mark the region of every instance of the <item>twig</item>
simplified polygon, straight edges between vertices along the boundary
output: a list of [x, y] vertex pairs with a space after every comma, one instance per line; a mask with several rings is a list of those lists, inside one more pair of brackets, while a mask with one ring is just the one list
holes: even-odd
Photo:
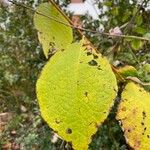
[[[53, 17], [45, 15], [42, 13], [33, 9], [33, 8], [27, 6], [23, 4], [20, 4], [10, 0], [7, 0], [10, 2], [18, 6], [19, 6], [29, 9], [29, 10], [34, 12], [40, 15], [52, 20], [64, 25], [78, 30], [80, 33], [81, 35], [82, 33], [81, 31], [91, 32], [92, 33], [96, 33], [98, 35], [102, 35], [111, 36], [125, 38], [137, 39], [141, 40], [150, 41], [150, 38], [141, 37], [137, 36], [129, 35], [125, 35], [121, 34], [123, 35], [118, 35], [116, 34], [112, 35], [109, 33], [105, 32], [101, 32], [88, 29], [82, 27], [78, 27], [74, 26], [69, 20], [70, 24], [64, 22]], [[66, 17], [65, 18], [68, 20]], [[54, 3], [53, 1], [52, 3]], [[58, 10], [60, 10], [59, 8]], [[51, 0], [50, 1], [51, 3]]]
[[133, 77], [129, 76], [125, 79], [130, 80], [143, 86], [150, 86], [150, 82], [146, 83], [147, 82], [142, 82], [141, 80], [136, 77]]

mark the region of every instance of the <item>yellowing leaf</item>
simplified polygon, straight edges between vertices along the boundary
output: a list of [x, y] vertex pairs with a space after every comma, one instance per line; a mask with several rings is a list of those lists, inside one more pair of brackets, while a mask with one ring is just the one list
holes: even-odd
[[108, 62], [106, 58], [102, 58], [101, 55], [89, 52], [86, 51], [81, 42], [77, 43], [69, 44], [68, 47], [63, 50], [56, 53], [46, 65], [43, 70], [40, 77], [37, 82], [37, 95], [41, 111], [42, 116], [49, 125], [52, 128], [65, 140], [72, 143], [74, 150], [87, 150], [89, 144], [91, 140], [91, 136], [96, 133], [98, 125], [100, 125], [106, 118], [109, 112], [110, 108], [113, 104], [113, 99], [115, 98], [117, 90], [117, 85], [115, 77]]
[[[52, 4], [48, 3], [44, 3], [39, 6], [38, 7], [36, 11], [39, 13], [35, 13], [34, 20], [35, 26], [38, 31], [39, 40], [42, 45], [46, 58], [48, 58], [48, 55], [49, 51], [54, 51], [58, 50], [63, 49], [69, 44], [67, 43], [71, 43], [73, 40], [72, 30], [71, 27], [65, 25], [60, 23], [61, 22], [69, 25], [69, 22], [65, 19], [63, 15], [58, 12], [58, 11]], [[56, 20], [61, 21], [59, 22], [58, 22], [54, 21]]]
[[125, 77], [125, 78], [129, 76], [133, 76], [137, 77], [138, 75], [137, 70], [132, 66], [127, 66], [129, 65], [126, 66], [122, 68], [118, 69], [118, 73], [122, 76]]
[[131, 82], [127, 84], [122, 94], [122, 100], [119, 106], [117, 117], [118, 120], [121, 120], [122, 126], [122, 127], [124, 130], [125, 136], [130, 146], [136, 150], [149, 150], [150, 148], [150, 93], [146, 92], [143, 88], [138, 85], [134, 83]]

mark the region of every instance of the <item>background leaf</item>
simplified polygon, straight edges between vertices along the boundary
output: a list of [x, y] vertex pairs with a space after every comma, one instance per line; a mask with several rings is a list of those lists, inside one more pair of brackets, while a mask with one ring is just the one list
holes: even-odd
[[142, 49], [143, 43], [141, 40], [138, 40], [134, 39], [133, 41], [132, 39], [131, 46], [134, 50], [139, 50], [141, 47]]
[[38, 6], [36, 10], [39, 13], [35, 13], [34, 20], [35, 26], [38, 31], [38, 34], [40, 42], [42, 45], [46, 58], [48, 58], [48, 55], [49, 51], [54, 51], [62, 49], [66, 47], [68, 43], [71, 43], [73, 39], [72, 31], [71, 27], [64, 25], [51, 19], [51, 17], [55, 19], [65, 23], [69, 25], [69, 22], [65, 19], [63, 15], [59, 13], [57, 9], [52, 5], [49, 3], [42, 3], [42, 4]]
[[142, 35], [146, 33], [148, 31], [143, 27], [135, 27], [133, 30], [133, 32], [137, 33]]
[[136, 69], [132, 66], [129, 66], [127, 65], [123, 67], [118, 69], [118, 73], [122, 76], [126, 78], [126, 77], [130, 76], [137, 77], [138, 75], [138, 73]]
[[144, 34], [144, 37], [150, 38], [150, 32], [146, 32], [148, 33]]

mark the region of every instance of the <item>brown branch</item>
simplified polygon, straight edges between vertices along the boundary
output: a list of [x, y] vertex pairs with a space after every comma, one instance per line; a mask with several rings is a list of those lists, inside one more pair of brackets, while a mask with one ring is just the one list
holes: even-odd
[[52, 0], [49, 1], [53, 3], [51, 4], [55, 4], [53, 5], [56, 6], [57, 10], [59, 10], [60, 13], [67, 19], [70, 24], [64, 22], [53, 17], [45, 15], [42, 13], [35, 10], [34, 9], [23, 4], [17, 3], [13, 1], [9, 0], [8, 1], [18, 6], [20, 6], [28, 9], [40, 15], [48, 18], [52, 20], [62, 24], [64, 25], [78, 30], [81, 35], [82, 35], [84, 34], [80, 31], [92, 32], [90, 33], [96, 33], [96, 35], [102, 35], [111, 36], [125, 38], [139, 39], [140, 40], [150, 41], [150, 38], [141, 37], [132, 35], [125, 35], [121, 34], [123, 35], [118, 35], [116, 34], [112, 35], [109, 33], [105, 32], [101, 32], [88, 29], [82, 27], [78, 27], [74, 26], [72, 22], [70, 20], [59, 8]]

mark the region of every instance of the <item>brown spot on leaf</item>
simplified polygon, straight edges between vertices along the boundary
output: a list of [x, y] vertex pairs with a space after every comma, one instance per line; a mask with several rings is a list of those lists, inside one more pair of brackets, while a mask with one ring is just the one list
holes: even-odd
[[62, 121], [56, 118], [55, 120], [56, 124], [58, 124], [62, 122]]
[[136, 139], [134, 146], [135, 149], [139, 149], [140, 145], [141, 145], [141, 141], [137, 140]]
[[113, 89], [115, 92], [119, 92], [116, 90], [117, 89], [113, 87]]
[[133, 115], [135, 115], [137, 111], [135, 110], [137, 109], [133, 109], [132, 111]]
[[87, 52], [87, 56], [88, 56], [92, 54], [91, 52]]
[[88, 92], [86, 92], [83, 94], [87, 97], [88, 96]]
[[71, 134], [72, 132], [73, 131], [69, 128], [66, 129], [66, 134]]
[[139, 89], [140, 92], [143, 92], [141, 91], [143, 90]]
[[93, 58], [96, 59], [98, 59], [98, 56], [94, 54], [93, 53]]
[[122, 107], [121, 111], [122, 109], [122, 111], [126, 111], [126, 107]]
[[99, 126], [95, 121], [95, 127], [98, 128], [99, 128]]
[[129, 129], [126, 131], [130, 133], [132, 131]]
[[54, 42], [50, 42], [49, 45], [50, 46], [54, 47], [55, 45], [55, 43]]
[[89, 125], [90, 126], [93, 122], [90, 122]]
[[145, 119], [146, 118], [146, 114], [144, 110], [142, 113], [143, 119]]
[[87, 63], [91, 66], [97, 66], [99, 64], [94, 60], [92, 60]]
[[99, 64], [97, 68], [98, 70], [102, 70]]

